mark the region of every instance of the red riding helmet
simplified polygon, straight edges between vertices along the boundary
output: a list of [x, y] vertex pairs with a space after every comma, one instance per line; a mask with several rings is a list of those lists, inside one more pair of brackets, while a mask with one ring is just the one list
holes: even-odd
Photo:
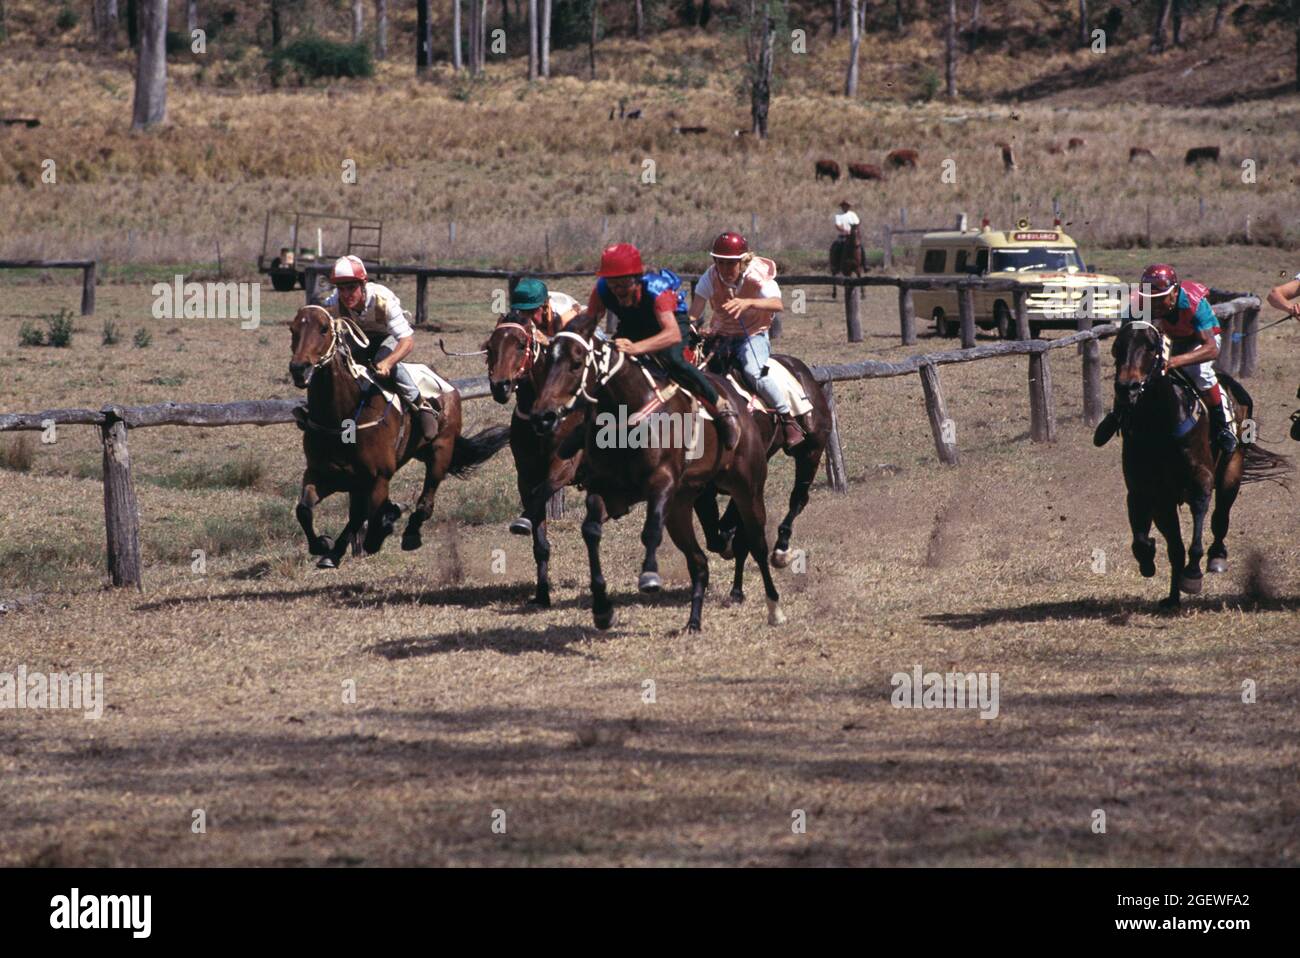
[[1139, 284], [1150, 289], [1150, 293], [1143, 293], [1139, 291], [1138, 295], [1147, 298], [1160, 298], [1179, 287], [1179, 280], [1175, 270], [1172, 266], [1163, 264], [1149, 265], [1144, 271]]
[[734, 260], [742, 259], [749, 251], [748, 243], [743, 236], [735, 232], [728, 231], [721, 234], [716, 238], [712, 246], [711, 254], [714, 258]]
[[346, 255], [337, 260], [331, 273], [331, 282], [335, 284], [343, 282], [365, 282], [368, 278], [366, 269], [362, 260], [354, 255]]
[[644, 270], [639, 250], [631, 243], [617, 243], [602, 249], [600, 267], [597, 275], [602, 278], [635, 275], [640, 275]]

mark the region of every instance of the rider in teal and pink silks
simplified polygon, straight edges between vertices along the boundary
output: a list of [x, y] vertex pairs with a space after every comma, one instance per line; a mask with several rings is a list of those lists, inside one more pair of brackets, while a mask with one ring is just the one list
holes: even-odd
[[[1141, 290], [1135, 296], [1150, 300], [1152, 322], [1170, 341], [1170, 355], [1166, 369], [1185, 368], [1186, 374], [1196, 386], [1209, 411], [1214, 439], [1226, 457], [1236, 450], [1237, 440], [1229, 424], [1227, 404], [1212, 365], [1219, 355], [1220, 327], [1209, 303], [1209, 288], [1196, 282], [1180, 282], [1173, 267], [1168, 265], [1150, 265], [1141, 277]], [[1094, 445], [1103, 446], [1121, 426], [1120, 416], [1113, 410], [1099, 423], [1094, 436]]]

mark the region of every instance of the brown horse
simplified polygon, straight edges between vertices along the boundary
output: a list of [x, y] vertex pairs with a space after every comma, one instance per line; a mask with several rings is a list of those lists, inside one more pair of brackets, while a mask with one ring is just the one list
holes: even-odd
[[[532, 535], [537, 574], [536, 592], [530, 603], [550, 607], [549, 557], [550, 547], [546, 532], [546, 503], [556, 491], [573, 483], [582, 459], [580, 437], [572, 438], [582, 423], [582, 415], [565, 416], [553, 433], [540, 436], [529, 421], [535, 399], [545, 379], [549, 358], [544, 344], [529, 321], [512, 311], [501, 318], [484, 345], [490, 386], [494, 400], [504, 405], [514, 393], [517, 403], [511, 421], [509, 439], [516, 470], [519, 496], [528, 521], [512, 523], [511, 532]], [[563, 447], [573, 453], [564, 459], [557, 452]]]
[[[1223, 457], [1211, 444], [1207, 414], [1198, 413], [1196, 388], [1167, 369], [1167, 345], [1160, 331], [1150, 322], [1134, 321], [1124, 324], [1111, 349], [1116, 362], [1115, 384], [1116, 410], [1121, 417], [1128, 516], [1133, 535], [1132, 550], [1144, 578], [1155, 576], [1155, 544], [1149, 533], [1152, 521], [1165, 538], [1171, 570], [1169, 595], [1159, 603], [1163, 610], [1180, 606], [1180, 591], [1194, 594], [1201, 591], [1202, 530], [1213, 493], [1214, 507], [1211, 523], [1214, 538], [1209, 551], [1209, 572], [1226, 572], [1228, 551], [1224, 542], [1229, 527], [1230, 513], [1242, 483], [1275, 479], [1291, 467], [1288, 459], [1263, 449], [1255, 442], [1242, 441], [1230, 457]], [[1244, 388], [1228, 375], [1219, 373], [1221, 388], [1231, 390], [1239, 435], [1253, 412], [1253, 401]], [[1178, 506], [1184, 502], [1192, 509], [1193, 535], [1190, 551], [1184, 549]]]
[[[831, 275], [862, 276], [866, 270], [865, 255], [860, 239], [859, 224], [851, 224], [850, 233], [845, 237], [839, 237], [832, 243], [829, 253], [829, 262]], [[837, 297], [837, 286], [832, 286], [833, 299]]]
[[[793, 356], [773, 354], [770, 360], [778, 362], [795, 376], [812, 404], [813, 429], [800, 444], [786, 453], [795, 460], [795, 483], [790, 495], [788, 511], [778, 528], [778, 536], [769, 561], [778, 568], [785, 568], [791, 561], [790, 543], [794, 521], [807, 505], [811, 488], [830, 437], [831, 411], [819, 384], [806, 364]], [[737, 602], [743, 601], [743, 565], [750, 552], [743, 530], [739, 530], [739, 514], [732, 502], [719, 520], [715, 488], [709, 486], [697, 500], [695, 507], [711, 549], [724, 557], [735, 559], [735, 571], [731, 599]], [[753, 409], [753, 417], [766, 445], [768, 460], [784, 447], [776, 413]], [[708, 368], [717, 373], [722, 372], [712, 360]]]
[[[701, 423], [698, 402], [680, 389], [663, 399], [664, 379], [651, 382], [650, 364], [628, 357], [597, 331], [597, 320], [582, 315], [554, 338], [549, 370], [533, 406], [531, 420], [538, 432], [553, 432], [566, 414], [580, 403], [588, 403], [583, 482], [587, 490], [587, 512], [582, 528], [588, 551], [595, 625], [603, 629], [612, 625], [614, 612], [601, 569], [599, 546], [606, 517], [617, 519], [627, 514], [633, 504], [643, 501], [648, 505], [641, 538], [645, 551], [638, 587], [644, 592], [656, 592], [662, 587], [656, 560], [664, 526], [687, 560], [692, 586], [691, 610], [685, 630], [700, 630], [703, 599], [708, 581], [708, 560], [695, 535], [692, 504], [710, 483], [732, 496], [763, 577], [771, 625], [785, 622], [768, 562], [763, 495], [767, 471], [767, 443], [751, 416], [738, 417], [739, 443], [728, 452], [714, 430]], [[714, 376], [715, 387], [739, 409], [742, 400], [731, 384]], [[653, 432], [648, 441], [641, 426], [649, 426]]]
[[[321, 307], [309, 305], [298, 310], [290, 325], [292, 353], [289, 369], [296, 387], [307, 389], [307, 405], [297, 416], [303, 428], [303, 447], [307, 462], [296, 512], [312, 554], [321, 556], [318, 568], [336, 568], [350, 542], [355, 555], [378, 552], [402, 510], [389, 500], [389, 483], [398, 469], [413, 457], [425, 462], [424, 486], [401, 539], [403, 550], [414, 550], [422, 544], [421, 527], [431, 514], [436, 489], [448, 473], [462, 478], [505, 446], [508, 439], [507, 427], [493, 427], [468, 438], [460, 435], [462, 420], [459, 393], [442, 396], [442, 421], [435, 441], [421, 444], [414, 438], [410, 414], [398, 400], [389, 401], [378, 389], [363, 388], [353, 373], [352, 345], [367, 347], [365, 333]], [[350, 493], [349, 520], [337, 541], [315, 534], [313, 512], [319, 501], [338, 490]]]

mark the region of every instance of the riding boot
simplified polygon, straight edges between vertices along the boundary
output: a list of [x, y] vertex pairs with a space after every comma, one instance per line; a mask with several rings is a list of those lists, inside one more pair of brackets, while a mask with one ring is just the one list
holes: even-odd
[[1112, 409], [1099, 423], [1094, 433], [1093, 442], [1096, 447], [1102, 447], [1114, 436], [1121, 426], [1121, 419], [1118, 413]]
[[720, 396], [714, 409], [710, 411], [714, 416], [719, 432], [719, 436], [725, 448], [730, 451], [735, 449], [739, 442], [740, 432], [738, 414], [726, 396]]
[[441, 412], [433, 407], [426, 398], [415, 410], [414, 420], [418, 426], [423, 440], [431, 443], [436, 439], [440, 429]]
[[1211, 427], [1214, 434], [1214, 439], [1222, 451], [1225, 457], [1231, 456], [1237, 447], [1238, 441], [1228, 425], [1225, 412], [1221, 404], [1209, 404], [1209, 410], [1211, 421]]
[[791, 414], [779, 414], [779, 421], [783, 434], [783, 447], [786, 452], [791, 452], [806, 439], [806, 432], [795, 420]]

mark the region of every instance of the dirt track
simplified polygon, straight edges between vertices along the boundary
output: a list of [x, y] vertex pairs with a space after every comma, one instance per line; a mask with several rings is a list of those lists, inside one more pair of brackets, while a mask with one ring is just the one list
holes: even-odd
[[[504, 533], [511, 503], [508, 458], [440, 498], [436, 516], [486, 514], [491, 523], [443, 523], [415, 555], [394, 548], [330, 574], [313, 570], [284, 521], [300, 459], [292, 429], [150, 430], [132, 435], [149, 564], [144, 594], [100, 590], [102, 519], [99, 482], [74, 475], [96, 459], [89, 429], [38, 450], [31, 474], [0, 473], [1, 595], [25, 600], [0, 618], [8, 669], [105, 671], [109, 709], [99, 723], [61, 712], [0, 713], [0, 864], [1193, 864], [1295, 864], [1298, 842], [1300, 530], [1293, 491], [1249, 486], [1234, 513], [1230, 568], [1174, 618], [1153, 615], [1167, 573], [1161, 548], [1157, 580], [1142, 580], [1129, 554], [1117, 444], [1094, 451], [1079, 416], [1078, 361], [1068, 349], [1053, 354], [1061, 438], [1053, 447], [1030, 444], [1023, 358], [943, 370], [964, 464], [938, 467], [914, 377], [837, 389], [852, 489], [840, 499], [821, 485], [795, 531], [808, 573], [778, 573], [790, 624], [769, 629], [753, 572], [745, 606], [722, 608], [730, 571], [716, 558], [702, 637], [676, 635], [686, 616], [684, 563], [667, 542], [661, 555], [668, 592], [653, 598], [634, 594], [639, 512], [610, 530], [606, 565], [620, 619], [608, 634], [592, 630], [576, 519], [554, 524], [556, 608], [524, 610], [533, 568], [527, 542]], [[71, 349], [9, 352], [1, 408], [283, 395], [284, 328], [270, 325], [264, 346], [221, 330], [187, 329], [185, 353], [158, 323], [153, 350], [100, 350], [97, 320]], [[1000, 673], [1000, 715], [891, 708], [891, 674], [924, 670]], [[1296, 384], [1300, 326], [1267, 331], [1254, 391], [1264, 440], [1282, 440]], [[1228, 287], [1264, 289], [1288, 263], [1277, 251], [1223, 249], [1174, 254], [1183, 270]], [[846, 355], [839, 305], [814, 301], [807, 317], [789, 318], [787, 348], [815, 362]], [[251, 487], [194, 491], [165, 484], [190, 463], [207, 470], [249, 453], [266, 467]], [[891, 296], [867, 301], [865, 355], [898, 358]], [[103, 288], [102, 310], [137, 321], [126, 291]], [[791, 472], [782, 461], [769, 488], [769, 512], [783, 507]], [[220, 540], [202, 577], [189, 572], [189, 549]], [[0, 324], [6, 343], [43, 293], [33, 286], [30, 302]], [[1098, 255], [1102, 268], [1132, 274], [1136, 254]], [[447, 345], [470, 349], [482, 332], [467, 325]], [[492, 403], [475, 403], [478, 423], [505, 419]], [[207, 834], [191, 832], [193, 809], [206, 811]], [[492, 573], [492, 549], [506, 550], [506, 572]], [[1106, 811], [1106, 835], [1090, 830], [1094, 809]], [[807, 834], [791, 832], [794, 810], [806, 812]], [[1242, 704], [1244, 680], [1256, 682], [1258, 702]], [[433, 336], [421, 332], [420, 355], [434, 356]], [[505, 811], [505, 834], [492, 831], [494, 809]], [[1106, 553], [1106, 573], [1092, 571], [1095, 549]], [[356, 705], [342, 702], [346, 681], [355, 681]], [[146, 384], [184, 373], [182, 386]]]

